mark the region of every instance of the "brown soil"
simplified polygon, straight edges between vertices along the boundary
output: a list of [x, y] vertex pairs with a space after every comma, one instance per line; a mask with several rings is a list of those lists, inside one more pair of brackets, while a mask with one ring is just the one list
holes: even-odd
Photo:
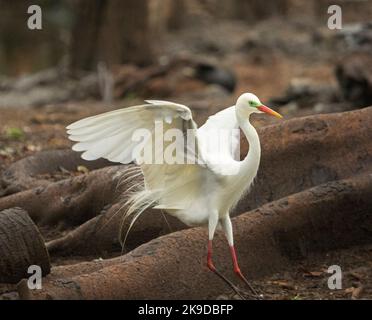
[[[320, 254], [311, 254], [305, 259], [289, 267], [286, 271], [251, 281], [251, 284], [263, 295], [265, 299], [278, 300], [290, 300], [323, 299], [327, 300], [332, 299], [372, 299], [372, 247], [370, 246], [354, 247], [346, 249], [331, 251]], [[337, 265], [341, 267], [342, 273], [342, 289], [329, 289], [328, 284], [328, 280], [332, 273], [327, 273], [329, 266]], [[241, 299], [235, 293], [230, 291], [215, 298], [219, 299]], [[245, 288], [241, 284], [240, 288]]]

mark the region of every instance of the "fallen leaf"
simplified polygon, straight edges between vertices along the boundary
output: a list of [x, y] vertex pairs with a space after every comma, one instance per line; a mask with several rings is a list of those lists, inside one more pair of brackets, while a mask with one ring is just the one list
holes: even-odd
[[30, 144], [26, 146], [26, 151], [37, 152], [35, 151], [40, 151], [42, 149], [41, 146], [39, 146]]
[[281, 280], [278, 280], [274, 281], [269, 281], [270, 284], [271, 282], [271, 284], [280, 286], [280, 287], [285, 289], [294, 290], [296, 289], [294, 285], [291, 284], [286, 281]]
[[363, 286], [361, 285], [359, 286], [353, 290], [352, 294], [351, 299], [355, 300], [358, 299], [363, 291]]
[[83, 173], [83, 174], [87, 174], [89, 173], [89, 169], [84, 166], [81, 165], [77, 167], [77, 171]]
[[350, 293], [352, 294], [355, 289], [354, 287], [350, 287], [348, 288], [347, 288], [343, 291], [347, 294], [351, 294]]
[[325, 273], [322, 271], [307, 271], [305, 274], [306, 277], [319, 277], [323, 275]]

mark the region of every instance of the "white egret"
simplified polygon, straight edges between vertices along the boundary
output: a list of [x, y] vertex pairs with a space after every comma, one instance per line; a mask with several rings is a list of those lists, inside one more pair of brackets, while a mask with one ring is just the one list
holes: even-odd
[[[212, 260], [212, 241], [218, 224], [222, 227], [230, 247], [234, 271], [248, 286], [255, 293], [240, 270], [234, 245], [232, 225], [229, 213], [253, 182], [259, 167], [261, 151], [259, 138], [255, 129], [249, 122], [250, 115], [254, 113], [265, 113], [281, 118], [282, 116], [261, 103], [257, 96], [251, 93], [244, 93], [238, 99], [235, 105], [213, 115], [198, 129], [192, 118], [192, 114], [189, 108], [183, 105], [166, 101], [150, 100], [147, 104], [116, 110], [80, 120], [67, 127], [70, 140], [78, 142], [72, 148], [76, 151], [84, 151], [81, 158], [88, 160], [103, 158], [120, 163], [141, 162], [135, 150], [139, 143], [133, 136], [138, 129], [145, 129], [155, 134], [155, 122], [164, 120], [164, 129], [193, 130], [195, 134], [196, 146], [196, 153], [203, 161], [199, 163], [172, 164], [166, 163], [141, 163], [140, 167], [144, 178], [144, 186], [129, 199], [127, 215], [134, 215], [131, 225], [146, 208], [151, 207], [161, 209], [176, 217], [189, 226], [207, 225], [209, 234], [207, 260], [207, 267], [233, 286], [225, 277], [216, 270]], [[228, 148], [208, 151], [208, 142], [206, 138], [209, 130], [235, 130], [241, 128], [249, 143], [249, 151], [244, 160], [234, 159], [233, 153], [239, 146], [239, 137], [235, 135], [227, 142]], [[146, 142], [154, 144], [155, 153], [164, 153], [164, 146], [150, 136]], [[187, 148], [179, 148], [186, 154]], [[224, 161], [214, 161], [216, 157]], [[186, 133], [181, 137], [186, 139]]]

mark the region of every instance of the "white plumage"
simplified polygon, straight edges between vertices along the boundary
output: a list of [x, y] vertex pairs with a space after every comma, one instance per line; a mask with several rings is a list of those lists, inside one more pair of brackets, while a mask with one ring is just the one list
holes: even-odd
[[[144, 188], [133, 195], [129, 201], [128, 215], [134, 214], [133, 222], [149, 206], [162, 209], [175, 216], [188, 225], [199, 225], [208, 224], [210, 245], [209, 252], [216, 227], [220, 222], [233, 251], [234, 270], [241, 275], [236, 259], [233, 243], [233, 237], [229, 211], [238, 201], [251, 184], [257, 173], [260, 159], [260, 142], [256, 131], [249, 121], [250, 114], [266, 112], [281, 118], [279, 114], [263, 105], [255, 95], [247, 93], [239, 97], [235, 106], [230, 107], [210, 117], [206, 123], [198, 129], [192, 118], [192, 114], [189, 108], [183, 105], [171, 102], [148, 99], [147, 104], [120, 109], [77, 121], [67, 127], [69, 138], [77, 143], [73, 146], [73, 150], [83, 152], [82, 159], [89, 160], [103, 158], [116, 162], [125, 164], [133, 162], [139, 163], [145, 182]], [[249, 152], [244, 160], [239, 161], [239, 128], [242, 129], [250, 145]], [[186, 163], [182, 164], [170, 164], [159, 161], [170, 146], [177, 151], [177, 159], [183, 159]], [[138, 152], [139, 143], [143, 147], [151, 146], [151, 163], [143, 163], [143, 153]], [[161, 124], [165, 140], [167, 132], [171, 132], [167, 141], [160, 143], [156, 136], [157, 124]], [[195, 148], [190, 148], [187, 141], [187, 129], [195, 136]], [[140, 129], [145, 129], [149, 134], [140, 141], [134, 138]], [[216, 135], [223, 131], [228, 138], [221, 147]], [[200, 163], [187, 163], [194, 156], [200, 160]], [[208, 257], [208, 267], [216, 272], [211, 260]], [[181, 139], [172, 139], [177, 132], [182, 132]]]

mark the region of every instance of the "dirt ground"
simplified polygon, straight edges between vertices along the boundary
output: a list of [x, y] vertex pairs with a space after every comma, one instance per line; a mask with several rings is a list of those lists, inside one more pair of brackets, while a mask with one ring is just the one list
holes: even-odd
[[[256, 280], [251, 281], [252, 286], [262, 295], [264, 299], [277, 300], [303, 300], [364, 299], [368, 300], [372, 298], [372, 246], [363, 246], [333, 251], [322, 254], [311, 255], [305, 260], [294, 262], [292, 267], [284, 272], [278, 273], [271, 276]], [[334, 273], [328, 273], [328, 268], [334, 265], [340, 266], [342, 273], [342, 289], [328, 289], [328, 279]], [[218, 299], [241, 299], [234, 292], [228, 292], [216, 298]], [[244, 290], [244, 285], [239, 285], [240, 289]]]

